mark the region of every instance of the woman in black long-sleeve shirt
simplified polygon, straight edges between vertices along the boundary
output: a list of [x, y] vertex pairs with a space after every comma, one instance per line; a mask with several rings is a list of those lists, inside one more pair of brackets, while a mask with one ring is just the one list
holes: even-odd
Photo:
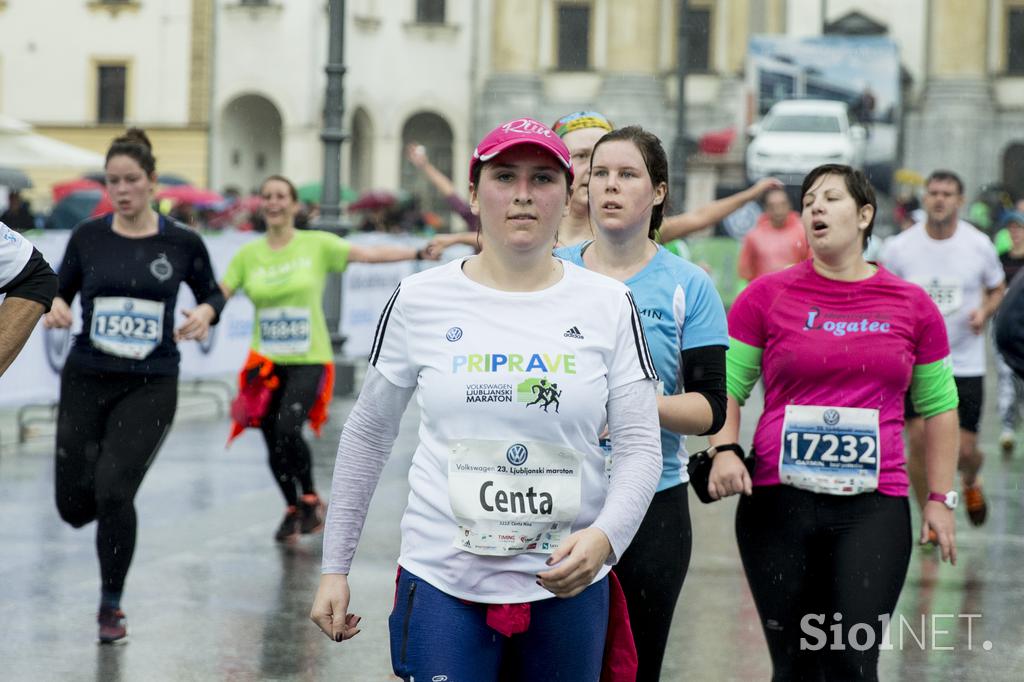
[[[141, 130], [132, 129], [112, 143], [106, 158], [106, 183], [116, 212], [80, 224], [72, 234], [59, 269], [59, 292], [45, 321], [48, 327], [71, 327], [70, 303], [76, 294], [82, 295], [82, 326], [62, 372], [56, 448], [56, 503], [62, 518], [76, 528], [97, 520], [96, 544], [101, 574], [101, 597], [98, 617], [100, 641], [107, 644], [125, 639], [127, 633], [125, 616], [119, 605], [125, 579], [134, 551], [136, 531], [135, 495], [168, 430], [175, 414], [180, 356], [176, 341], [204, 339], [225, 303], [215, 279], [208, 253], [199, 235], [151, 209], [151, 201], [156, 182], [155, 162], [149, 140]], [[181, 282], [191, 288], [199, 305], [184, 312], [185, 321], [175, 329], [174, 311]]]

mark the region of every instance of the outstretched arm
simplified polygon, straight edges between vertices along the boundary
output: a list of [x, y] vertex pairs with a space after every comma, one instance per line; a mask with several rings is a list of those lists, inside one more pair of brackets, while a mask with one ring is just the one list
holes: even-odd
[[775, 178], [764, 178], [745, 190], [713, 202], [693, 211], [666, 217], [663, 221], [660, 231], [662, 243], [666, 243], [705, 228], [716, 224], [748, 202], [756, 200], [769, 189], [782, 188], [783, 184]]
[[421, 171], [424, 175], [444, 197], [455, 194], [455, 187], [451, 180], [434, 166], [430, 162], [425, 149], [422, 145], [414, 142], [408, 145], [406, 149], [407, 157], [412, 165]]
[[356, 245], [352, 244], [348, 254], [348, 262], [375, 263], [381, 263], [411, 260], [437, 260], [441, 252], [429, 246], [418, 248], [410, 246], [396, 246], [384, 245], [374, 246]]

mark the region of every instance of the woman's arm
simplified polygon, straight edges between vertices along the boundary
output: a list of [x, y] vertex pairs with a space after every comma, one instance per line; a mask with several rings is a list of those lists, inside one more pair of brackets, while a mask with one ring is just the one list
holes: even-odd
[[[914, 366], [910, 389], [911, 399], [916, 411], [924, 417], [926, 474], [929, 492], [944, 494], [954, 489], [959, 450], [959, 419], [956, 410], [959, 400], [949, 356], [940, 360]], [[922, 510], [921, 543], [928, 542], [929, 529], [935, 531], [943, 559], [956, 563], [955, 516], [943, 503], [929, 500]]]
[[783, 187], [782, 182], [774, 178], [763, 178], [747, 189], [713, 202], [693, 211], [665, 217], [660, 229], [661, 241], [665, 243], [686, 236], [691, 233], [714, 225], [750, 201], [757, 200], [766, 190]]
[[411, 260], [437, 260], [440, 254], [437, 250], [428, 247], [419, 248], [408, 246], [393, 246], [389, 245], [369, 246], [352, 244], [348, 252], [348, 262], [375, 263], [397, 262]]
[[[711, 436], [708, 441], [715, 446], [738, 443], [740, 426], [740, 408], [745, 402], [761, 374], [762, 349], [752, 346], [731, 338], [730, 347], [726, 354], [726, 365], [728, 397], [724, 424], [717, 434]], [[740, 457], [732, 451], [722, 451], [714, 455], [708, 486], [708, 491], [713, 500], [739, 493], [752, 494], [752, 484], [749, 472]]]
[[[954, 489], [958, 455], [959, 429], [959, 417], [954, 408], [926, 418], [924, 422], [925, 438], [925, 457], [926, 473], [929, 491], [943, 494]], [[947, 560], [955, 565], [957, 556], [955, 536], [955, 513], [941, 502], [928, 499], [922, 511], [921, 544], [928, 542], [929, 529], [935, 531], [943, 560]]]
[[684, 350], [681, 354], [683, 393], [676, 395], [658, 397], [658, 413], [662, 427], [681, 434], [700, 435], [717, 432], [723, 425], [726, 414], [726, 346], [705, 346]]
[[396, 386], [389, 381], [376, 368], [369, 366], [358, 399], [347, 419], [340, 439], [333, 476], [331, 496], [326, 521], [322, 573], [348, 573], [372, 494], [397, 436], [401, 418], [415, 389]]
[[358, 635], [359, 616], [348, 612], [350, 593], [347, 578], [372, 496], [398, 433], [401, 418], [415, 389], [398, 387], [387, 380], [377, 369], [369, 366], [357, 402], [350, 413], [341, 436], [335, 465], [325, 530], [321, 581], [309, 616], [329, 638], [338, 642]]
[[556, 567], [539, 574], [540, 584], [560, 598], [575, 596], [589, 585], [602, 565], [615, 563], [628, 546], [642, 521], [656, 489], [661, 472], [661, 451], [654, 386], [654, 381], [640, 380], [615, 389], [610, 394], [607, 407], [608, 423], [612, 441], [611, 478], [604, 506], [590, 527], [572, 534], [547, 562]]

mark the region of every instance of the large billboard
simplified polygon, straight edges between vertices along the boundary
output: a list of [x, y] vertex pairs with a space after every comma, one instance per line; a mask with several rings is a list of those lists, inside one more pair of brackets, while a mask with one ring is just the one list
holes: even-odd
[[852, 120], [865, 130], [864, 168], [878, 189], [887, 190], [898, 161], [901, 112], [900, 65], [899, 51], [895, 42], [885, 36], [819, 36], [807, 37], [755, 36], [750, 39], [747, 56], [746, 78], [754, 122], [760, 119], [776, 102], [795, 99], [825, 99], [845, 102]]

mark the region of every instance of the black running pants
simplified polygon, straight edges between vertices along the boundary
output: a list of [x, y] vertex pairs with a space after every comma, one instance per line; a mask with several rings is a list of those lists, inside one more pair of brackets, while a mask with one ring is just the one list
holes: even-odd
[[137, 522], [134, 498], [169, 429], [175, 413], [177, 400], [177, 377], [104, 372], [100, 373], [78, 368], [70, 360], [63, 368], [57, 424], [55, 482], [57, 508], [63, 520], [77, 528], [97, 520], [96, 544], [103, 591], [121, 593], [134, 552]]
[[[907, 498], [871, 493], [849, 496], [818, 494], [783, 485], [754, 487], [752, 496], [744, 496], [739, 502], [735, 524], [740, 554], [773, 662], [773, 680], [877, 680], [878, 647], [883, 638], [880, 617], [892, 615], [906, 576], [912, 545], [910, 511]], [[833, 625], [841, 624], [843, 650], [833, 650], [834, 637]], [[827, 637], [823, 647], [820, 631]]]
[[615, 568], [626, 598], [630, 620], [639, 661], [637, 682], [656, 682], [659, 678], [674, 611], [689, 565], [692, 547], [692, 531], [688, 503], [688, 484], [681, 484], [656, 493], [636, 535]]
[[313, 484], [311, 451], [302, 434], [302, 427], [319, 394], [325, 371], [323, 364], [297, 365], [287, 365], [275, 364], [274, 371], [280, 382], [260, 426], [268, 451], [269, 465], [276, 481], [288, 505], [298, 506], [298, 494], [308, 494], [316, 491]]

